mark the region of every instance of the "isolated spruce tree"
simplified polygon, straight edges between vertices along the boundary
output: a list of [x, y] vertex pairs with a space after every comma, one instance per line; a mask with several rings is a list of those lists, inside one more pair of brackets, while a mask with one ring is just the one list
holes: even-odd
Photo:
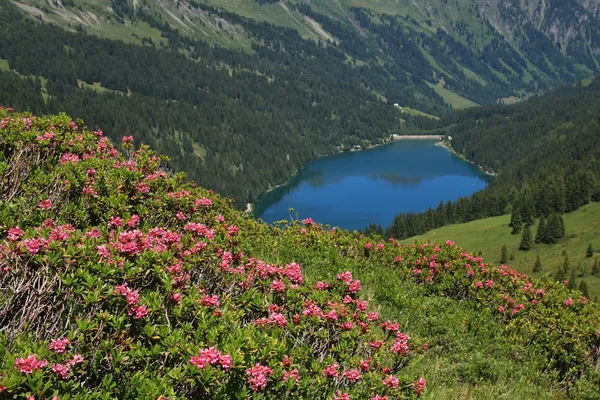
[[591, 243], [589, 243], [589, 245], [586, 251], [586, 256], [587, 258], [591, 258], [593, 255], [594, 251]]
[[592, 275], [596, 276], [600, 275], [600, 263], [599, 265], [597, 257], [594, 261], [594, 263], [592, 269]]
[[537, 231], [535, 239], [535, 243], [546, 243], [546, 229], [547, 223], [545, 218], [541, 216]]
[[521, 200], [520, 204], [521, 208], [521, 218], [524, 224], [528, 226], [534, 224], [536, 211], [535, 203], [532, 192], [529, 186], [525, 186], [521, 194]]
[[567, 287], [570, 289], [576, 289], [577, 285], [576, 284], [576, 278], [575, 271], [574, 267], [571, 271], [568, 282]]
[[539, 253], [536, 258], [536, 259], [533, 270], [534, 273], [542, 270], [542, 264], [539, 255]]
[[500, 263], [502, 264], [506, 264], [508, 261], [508, 251], [506, 245], [503, 245], [501, 250]]
[[589, 292], [587, 284], [584, 280], [581, 280], [581, 281], [578, 288], [582, 293], [584, 296], [589, 297]]
[[559, 267], [559, 268], [555, 275], [555, 279], [560, 282], [564, 281], [566, 278], [566, 274], [562, 267]]
[[569, 272], [570, 266], [569, 258], [568, 255], [564, 249], [562, 254], [563, 256], [563, 261], [562, 268], [565, 273]]
[[519, 248], [519, 250], [527, 251], [531, 249], [533, 246], [533, 239], [531, 233], [530, 227], [527, 225], [525, 225], [521, 241]]
[[521, 210], [519, 205], [516, 201], [514, 205], [513, 203], [511, 218], [509, 225], [512, 229], [511, 234], [516, 234], [520, 232], [522, 227], [523, 221], [521, 217]]
[[552, 213], [549, 217], [543, 235], [544, 239], [543, 243], [549, 244], [553, 244], [558, 242], [558, 240], [564, 237], [564, 223], [561, 216], [556, 213]]

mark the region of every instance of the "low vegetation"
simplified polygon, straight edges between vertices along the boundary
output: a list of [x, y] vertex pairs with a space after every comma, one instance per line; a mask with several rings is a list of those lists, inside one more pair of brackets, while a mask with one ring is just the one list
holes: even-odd
[[[160, 168], [164, 161], [145, 147], [135, 151], [132, 137], [123, 137], [120, 154], [99, 131], [91, 131], [64, 115], [42, 118], [0, 110], [0, 268], [0, 345], [0, 397], [69, 398], [291, 398], [342, 399], [476, 396], [482, 398], [504, 394], [514, 398], [573, 396], [593, 398], [598, 382], [597, 366], [600, 325], [597, 307], [559, 282], [529, 278], [506, 267], [495, 268], [451, 243], [402, 246], [394, 241], [373, 243], [363, 236], [324, 228], [309, 219], [271, 227], [241, 215], [229, 206], [229, 201], [187, 182], [182, 174], [171, 175]], [[525, 377], [532, 383], [510, 384]]]

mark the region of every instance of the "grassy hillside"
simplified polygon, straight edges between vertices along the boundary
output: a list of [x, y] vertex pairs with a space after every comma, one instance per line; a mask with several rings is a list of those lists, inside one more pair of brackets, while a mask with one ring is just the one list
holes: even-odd
[[507, 268], [495, 268], [449, 241], [441, 245], [403, 246], [394, 242], [373, 244], [368, 238], [343, 231], [325, 229], [311, 220], [291, 221], [280, 227], [264, 225], [232, 209], [228, 200], [189, 183], [182, 174], [171, 175], [162, 169], [164, 161], [146, 148], [134, 149], [132, 137], [123, 137], [120, 154], [99, 131], [91, 131], [63, 115], [42, 118], [0, 110], [0, 287], [9, 288], [0, 292], [0, 398], [33, 398], [88, 399], [120, 398], [387, 399], [395, 398], [464, 399], [595, 398], [600, 324], [598, 307], [553, 280], [531, 279]]
[[[519, 271], [529, 275], [538, 276], [544, 276], [556, 273], [563, 262], [563, 251], [567, 253], [571, 267], [576, 269], [580, 264], [585, 273], [578, 272], [577, 280], [584, 279], [588, 285], [591, 297], [600, 296], [600, 277], [590, 275], [592, 266], [597, 255], [591, 258], [586, 258], [586, 251], [590, 242], [595, 249], [600, 251], [600, 203], [592, 203], [563, 216], [567, 235], [558, 243], [553, 245], [541, 244], [536, 244], [532, 250], [524, 252], [518, 250], [521, 239], [521, 234], [511, 235], [511, 229], [508, 225], [510, 221], [510, 215], [483, 219], [467, 223], [450, 225], [430, 231], [422, 235], [403, 240], [402, 243], [407, 244], [417, 241], [430, 240], [434, 242], [441, 242], [451, 239], [461, 246], [475, 252], [481, 251], [482, 256], [490, 262], [496, 262], [500, 260], [502, 246], [506, 244], [509, 254], [514, 254], [514, 258], [509, 260], [507, 264]], [[532, 273], [537, 254], [540, 256], [543, 268], [541, 272]], [[535, 236], [539, 220], [532, 226], [532, 232]]]

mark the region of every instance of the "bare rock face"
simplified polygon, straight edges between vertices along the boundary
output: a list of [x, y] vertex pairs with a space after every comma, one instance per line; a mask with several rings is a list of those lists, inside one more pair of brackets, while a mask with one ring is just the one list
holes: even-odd
[[564, 54], [568, 54], [570, 45], [576, 46], [587, 45], [592, 52], [597, 53], [600, 49], [600, 39], [597, 33], [600, 26], [600, 0], [479, 0], [480, 17], [488, 20], [493, 27], [512, 43], [516, 44], [523, 39], [522, 36], [529, 37], [531, 31], [538, 31], [548, 36], [559, 50]]

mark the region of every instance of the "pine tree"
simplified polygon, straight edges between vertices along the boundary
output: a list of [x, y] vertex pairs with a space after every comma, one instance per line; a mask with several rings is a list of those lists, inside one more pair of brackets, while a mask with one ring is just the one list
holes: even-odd
[[581, 280], [581, 281], [578, 288], [582, 293], [584, 296], [589, 297], [589, 292], [587, 284], [584, 280]]
[[539, 255], [539, 253], [536, 258], [536, 259], [533, 270], [534, 273], [542, 270], [542, 264]]
[[509, 224], [509, 226], [513, 228], [512, 229], [511, 234], [516, 234], [520, 232], [522, 227], [523, 221], [521, 215], [521, 209], [519, 203], [515, 201], [512, 208], [511, 220]]
[[546, 219], [543, 217], [540, 218], [540, 224], [539, 222], [538, 228], [535, 239], [535, 243], [546, 243], [546, 225], [547, 227]]
[[555, 275], [555, 279], [559, 282], [560, 282], [564, 281], [566, 277], [566, 273], [565, 272], [560, 266], [556, 274]]
[[569, 272], [570, 266], [568, 254], [563, 249], [563, 261], [562, 268], [565, 273]]
[[586, 256], [587, 258], [591, 258], [593, 255], [594, 251], [591, 243], [589, 243], [589, 245], [586, 251]]
[[530, 227], [527, 225], [525, 225], [521, 241], [519, 248], [519, 250], [527, 251], [531, 249], [533, 246], [533, 239], [531, 233]]
[[552, 213], [548, 218], [543, 237], [545, 239], [543, 243], [552, 244], [557, 243], [560, 238], [564, 237], [564, 223], [561, 216], [556, 213]]
[[594, 261], [594, 263], [592, 269], [592, 275], [596, 276], [600, 275], [600, 263], [599, 265], [597, 257]]
[[567, 287], [570, 289], [576, 289], [576, 280], [575, 269], [571, 269], [571, 273], [568, 282]]
[[533, 224], [535, 220], [535, 215], [536, 211], [535, 206], [535, 202], [531, 190], [528, 185], [523, 188], [521, 196], [521, 204], [520, 202], [521, 210], [521, 218], [524, 224], [528, 226]]
[[500, 263], [502, 264], [506, 264], [508, 261], [508, 253], [506, 245], [503, 245], [501, 250]]

